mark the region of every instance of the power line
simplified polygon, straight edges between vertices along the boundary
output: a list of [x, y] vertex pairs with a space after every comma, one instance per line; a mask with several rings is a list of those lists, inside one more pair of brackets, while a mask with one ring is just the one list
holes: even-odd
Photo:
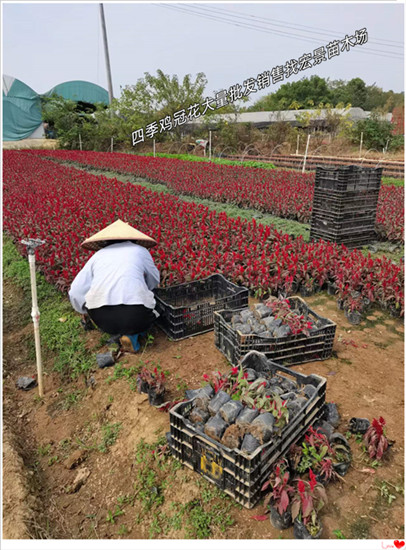
[[[188, 12], [198, 15], [231, 24], [254, 30], [259, 30], [262, 32], [266, 32], [269, 34], [274, 34], [285, 37], [291, 37], [315, 44], [316, 40], [309, 39], [309, 37], [288, 32], [268, 29], [262, 26], [254, 25], [251, 23], [244, 23], [240, 22], [236, 23], [235, 21], [229, 19], [221, 14], [220, 15], [213, 9], [199, 6], [198, 10], [203, 10], [203, 14], [201, 11], [194, 11]], [[368, 48], [368, 51], [361, 52], [364, 53], [373, 54], [372, 53], [386, 57], [391, 57], [395, 59], [403, 59], [400, 53], [386, 51], [376, 50], [372, 48]], [[208, 11], [214, 13], [215, 13], [217, 17], [204, 13]], [[196, 10], [195, 6], [188, 6], [195, 10]], [[361, 50], [355, 50], [359, 52]]]
[[[300, 30], [303, 32], [330, 36], [338, 32], [343, 32], [338, 30], [332, 31], [328, 29], [320, 29], [312, 26], [302, 25], [285, 21], [256, 16], [251, 14], [244, 14], [241, 12], [236, 12], [216, 7], [211, 9], [211, 11], [223, 12], [226, 15], [245, 19], [248, 18], [258, 20], [266, 25], [289, 28], [295, 30]], [[395, 41], [377, 38], [379, 39], [371, 40], [368, 43], [379, 44], [389, 47], [395, 47], [403, 50], [403, 43], [399, 41]], [[392, 43], [396, 45], [385, 44], [385, 42]], [[271, 23], [266, 23], [266, 21], [271, 21]], [[204, 8], [208, 10], [209, 8]], [[311, 30], [304, 30], [309, 29]]]
[[[251, 30], [255, 30], [269, 34], [273, 34], [287, 38], [291, 38], [314, 44], [319, 44], [320, 43], [307, 37], [300, 35], [270, 29], [249, 23], [237, 22], [224, 17], [210, 15], [203, 12], [190, 10], [179, 6], [162, 4], [158, 4], [159, 6], [174, 10], [191, 15], [201, 17], [219, 22], [223, 22], [234, 26]], [[402, 60], [404, 58], [395, 52], [383, 52], [380, 50], [374, 50], [368, 47], [368, 50], [352, 50], [357, 52], [376, 56], [376, 55], [393, 59], [398, 59]], [[189, 9], [192, 5], [188, 5]]]

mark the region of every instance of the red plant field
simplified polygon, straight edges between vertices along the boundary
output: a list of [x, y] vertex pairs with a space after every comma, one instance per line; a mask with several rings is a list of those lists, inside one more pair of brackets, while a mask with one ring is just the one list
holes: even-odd
[[148, 191], [144, 187], [119, 182], [115, 179], [92, 175], [77, 169], [65, 167], [25, 152], [4, 151], [4, 188], [3, 199], [4, 229], [16, 242], [27, 236], [44, 239], [47, 243], [37, 250], [38, 265], [46, 278], [62, 290], [66, 290], [91, 253], [80, 248], [80, 243], [86, 238], [119, 218], [135, 226], [158, 240], [159, 245], [151, 251], [161, 272], [162, 284], [167, 285], [205, 277], [219, 271], [229, 279], [256, 291], [293, 293], [301, 285], [317, 290], [329, 282], [336, 283], [341, 298], [346, 298], [354, 290], [371, 301], [397, 312], [403, 311], [403, 263], [397, 265], [385, 258], [372, 260], [357, 250], [351, 252], [343, 246], [323, 242], [305, 243], [301, 237], [294, 239], [270, 227], [216, 213], [203, 206], [185, 202], [167, 194]]
[[[314, 186], [314, 173], [304, 174], [291, 171], [273, 171], [265, 169], [192, 162], [175, 159], [144, 157], [120, 153], [102, 153], [87, 151], [60, 151], [33, 151], [33, 153], [61, 160], [77, 162], [84, 165], [145, 178], [152, 182], [165, 184], [178, 193], [234, 204], [240, 207], [254, 208], [260, 211], [306, 223], [311, 221]], [[382, 186], [379, 197], [376, 221], [376, 229], [379, 237], [393, 241], [404, 241], [404, 187]]]

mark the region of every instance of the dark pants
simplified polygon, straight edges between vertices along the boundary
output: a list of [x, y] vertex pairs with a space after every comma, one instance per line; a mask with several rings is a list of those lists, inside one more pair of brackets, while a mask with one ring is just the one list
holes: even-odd
[[152, 310], [142, 305], [121, 305], [111, 306], [103, 306], [99, 308], [88, 310], [88, 314], [97, 326], [103, 331], [112, 335], [132, 335], [148, 330], [156, 318]]

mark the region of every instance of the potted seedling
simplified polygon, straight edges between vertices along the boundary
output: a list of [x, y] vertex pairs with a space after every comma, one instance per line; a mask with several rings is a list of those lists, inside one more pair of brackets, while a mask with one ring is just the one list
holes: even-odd
[[292, 518], [294, 522], [294, 535], [296, 539], [317, 539], [321, 537], [322, 531], [322, 525], [319, 519], [318, 515], [320, 511], [327, 502], [327, 498], [325, 490], [321, 484], [317, 482], [316, 478], [311, 468], [309, 471], [309, 481], [301, 479], [297, 480], [297, 489], [293, 499], [291, 511], [292, 511]]
[[321, 460], [319, 470], [316, 476], [317, 481], [325, 485], [331, 481], [340, 477], [336, 470], [331, 458], [326, 457]]
[[344, 312], [346, 317], [351, 324], [356, 325], [360, 324], [362, 320], [362, 312], [364, 307], [364, 303], [361, 296], [352, 297], [354, 296], [349, 296], [347, 300], [345, 301], [344, 306]]
[[301, 458], [297, 466], [297, 473], [306, 473], [311, 467], [317, 474], [320, 469], [322, 461], [332, 455], [333, 451], [326, 436], [322, 433], [319, 432], [312, 427], [311, 426], [305, 436], [305, 440], [302, 444], [301, 454]]
[[165, 376], [163, 372], [159, 370], [155, 366], [152, 376], [152, 380], [149, 384], [148, 395], [150, 405], [157, 406], [161, 405], [164, 401], [165, 385]]
[[351, 462], [351, 451], [347, 441], [341, 434], [336, 433], [331, 436], [330, 442], [325, 434], [319, 432], [310, 427], [305, 437], [305, 441], [302, 443], [301, 456], [296, 468], [299, 473], [304, 473], [310, 469], [315, 473], [318, 482], [325, 484], [346, 474]]
[[389, 442], [386, 436], [386, 423], [383, 417], [378, 418], [380, 419], [373, 419], [372, 423], [369, 427], [363, 438], [363, 442], [369, 455], [369, 458], [375, 460], [380, 460], [385, 452], [389, 446]]
[[338, 433], [334, 433], [330, 439], [330, 443], [332, 450], [332, 457], [333, 467], [336, 473], [340, 476], [345, 476], [351, 464], [352, 459], [352, 455], [350, 447], [346, 438], [342, 434]]
[[313, 295], [314, 291], [314, 286], [315, 284], [313, 278], [310, 278], [306, 277], [304, 283], [301, 284], [299, 290], [302, 297], [309, 297]]
[[148, 394], [149, 389], [150, 385], [153, 381], [153, 378], [151, 373], [145, 366], [141, 368], [141, 372], [137, 375], [136, 384], [138, 392]]
[[270, 519], [271, 524], [277, 529], [282, 530], [289, 528], [292, 523], [291, 504], [295, 489], [290, 483], [290, 474], [287, 459], [281, 459], [276, 464], [269, 480], [263, 485], [262, 490], [265, 490], [271, 486], [272, 491], [265, 498], [264, 502], [265, 506], [269, 505]]
[[336, 281], [332, 278], [329, 278], [327, 282], [327, 294], [333, 296], [336, 294], [337, 288], [335, 282]]

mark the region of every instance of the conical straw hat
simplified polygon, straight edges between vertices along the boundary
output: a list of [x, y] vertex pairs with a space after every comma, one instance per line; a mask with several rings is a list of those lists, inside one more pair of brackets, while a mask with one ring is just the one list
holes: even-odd
[[98, 250], [108, 245], [109, 241], [122, 240], [124, 241], [129, 240], [148, 248], [154, 247], [157, 243], [155, 240], [139, 231], [128, 224], [120, 220], [118, 220], [82, 242], [81, 246], [86, 249], [91, 250]]

